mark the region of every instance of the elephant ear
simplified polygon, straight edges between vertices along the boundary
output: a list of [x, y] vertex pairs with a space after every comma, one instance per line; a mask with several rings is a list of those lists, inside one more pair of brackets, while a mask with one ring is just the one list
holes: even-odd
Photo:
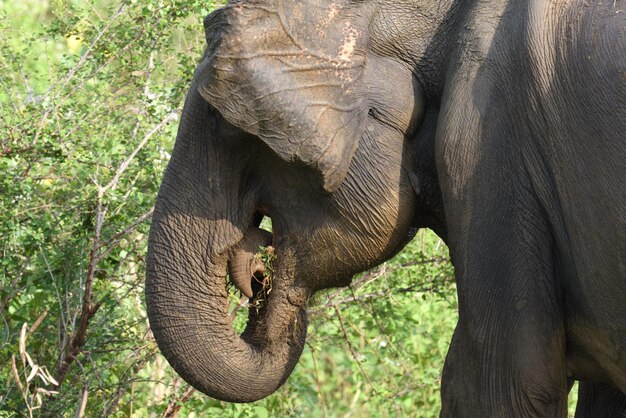
[[341, 45], [331, 45], [345, 39], [342, 34], [329, 34], [329, 51], [337, 51], [338, 56], [329, 56], [320, 50], [304, 49], [295, 39], [297, 28], [287, 31], [285, 23], [277, 20], [273, 14], [246, 16], [245, 11], [210, 15], [205, 21], [208, 45], [204, 60], [197, 69], [195, 77], [199, 92], [228, 122], [257, 137], [285, 161], [306, 166], [317, 184], [330, 194], [338, 189], [346, 175], [364, 128], [368, 109], [353, 92], [353, 82], [360, 78], [363, 69], [364, 55], [355, 53], [358, 49], [356, 38], [349, 45], [351, 50], [342, 52]]

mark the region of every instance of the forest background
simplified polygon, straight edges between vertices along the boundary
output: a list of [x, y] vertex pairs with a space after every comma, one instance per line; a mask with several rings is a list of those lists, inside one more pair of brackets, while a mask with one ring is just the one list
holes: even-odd
[[147, 236], [154, 199], [175, 138], [178, 118], [195, 67], [206, 43], [201, 19], [221, 2], [187, 0], [19, 0], [0, 0], [0, 416], [225, 417], [359, 417], [438, 416], [441, 369], [457, 317], [456, 293], [447, 248], [431, 231], [421, 231], [402, 253], [386, 263], [355, 278], [352, 287], [318, 293], [310, 307], [309, 335], [302, 359], [287, 383], [275, 394], [254, 404], [226, 404], [195, 392], [175, 374], [160, 354], [148, 327], [143, 293]]

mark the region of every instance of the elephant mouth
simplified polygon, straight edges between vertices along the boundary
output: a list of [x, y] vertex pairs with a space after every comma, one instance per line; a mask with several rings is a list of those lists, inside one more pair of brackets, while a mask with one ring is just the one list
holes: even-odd
[[273, 262], [275, 259], [275, 250], [272, 245], [273, 241], [273, 237], [272, 233], [264, 229], [252, 226], [248, 228], [240, 242], [229, 251], [227, 269], [228, 278], [231, 285], [240, 291], [241, 294], [251, 300], [259, 298], [259, 294], [263, 292], [271, 282], [273, 274]]
[[[290, 269], [284, 269], [285, 265], [293, 264], [293, 258], [288, 255], [289, 250], [282, 246], [283, 242], [278, 226], [265, 207], [258, 207], [252, 223], [245, 232], [240, 242], [231, 249], [228, 254], [226, 287], [229, 295], [227, 310], [233, 328], [238, 331], [243, 339], [251, 342], [258, 341], [259, 326], [263, 327], [264, 319], [267, 315], [269, 305], [282, 298], [294, 308], [304, 311], [311, 289], [301, 289], [294, 286], [295, 278], [289, 273]], [[247, 309], [247, 319], [245, 314]]]
[[[229, 260], [227, 280], [227, 287], [229, 290], [239, 294], [239, 306], [246, 306], [252, 309], [260, 310], [266, 305], [272, 290], [272, 285], [274, 278], [273, 269], [273, 263], [276, 257], [276, 253], [275, 248], [271, 245], [259, 246], [255, 252], [243, 255], [239, 254], [235, 255], [234, 259]], [[232, 265], [242, 262], [244, 269], [238, 269]], [[271, 235], [268, 231], [260, 230], [264, 233]], [[242, 257], [247, 258], [242, 261], [237, 260]]]

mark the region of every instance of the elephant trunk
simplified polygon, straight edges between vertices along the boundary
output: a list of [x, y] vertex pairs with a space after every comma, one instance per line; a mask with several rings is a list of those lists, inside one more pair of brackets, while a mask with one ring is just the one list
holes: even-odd
[[[255, 205], [255, 191], [246, 191], [244, 171], [245, 161], [236, 160], [234, 150], [244, 134], [225, 122], [199, 95], [193, 86], [186, 102], [174, 151], [159, 193], [152, 222], [147, 260], [146, 301], [151, 328], [162, 352], [174, 369], [191, 385], [209, 396], [232, 402], [251, 402], [269, 395], [282, 385], [293, 369], [303, 349], [306, 333], [306, 317], [304, 307], [309, 295], [308, 291], [293, 287], [294, 258], [278, 249], [271, 295], [266, 305], [257, 312], [251, 308], [247, 328], [239, 336], [232, 327], [228, 309], [227, 277], [230, 268], [234, 283], [249, 297], [252, 292], [248, 286], [253, 274], [263, 270], [255, 263], [250, 264], [250, 255], [258, 245], [266, 245], [271, 242], [271, 235], [254, 227]], [[248, 272], [243, 266], [247, 262]]]

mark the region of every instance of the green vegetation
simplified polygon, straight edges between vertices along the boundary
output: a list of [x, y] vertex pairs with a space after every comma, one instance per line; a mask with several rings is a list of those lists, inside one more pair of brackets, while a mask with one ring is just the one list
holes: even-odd
[[82, 1], [74, 0], [0, 1], [0, 248], [2, 252], [0, 281], [0, 416], [112, 416], [117, 417], [178, 416], [193, 417], [342, 416], [438, 416], [440, 372], [457, 315], [453, 273], [444, 244], [431, 233], [421, 232], [402, 253], [383, 265], [356, 278], [351, 288], [317, 294], [310, 311], [309, 339], [301, 361], [289, 381], [273, 396], [250, 405], [225, 404], [192, 391], [163, 360], [149, 331], [143, 298], [144, 257], [152, 207], [176, 132], [177, 120], [196, 63], [205, 44], [201, 20], [217, 2], [166, 0]]

